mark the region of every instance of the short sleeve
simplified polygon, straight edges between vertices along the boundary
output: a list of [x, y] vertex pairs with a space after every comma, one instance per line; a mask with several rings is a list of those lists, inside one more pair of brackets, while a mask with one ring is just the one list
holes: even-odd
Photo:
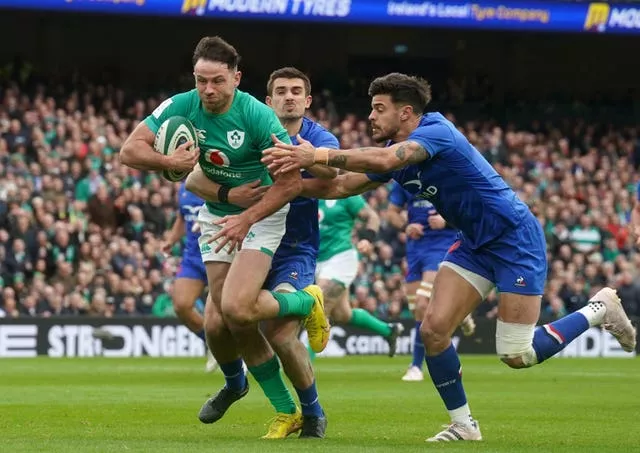
[[188, 117], [191, 109], [192, 94], [190, 91], [185, 93], [181, 93], [165, 100], [144, 120], [145, 124], [155, 135], [163, 122], [173, 116], [181, 116]]
[[390, 203], [398, 207], [403, 208], [406, 204], [408, 200], [407, 193], [399, 183], [395, 182], [394, 183], [389, 195], [388, 199]]
[[452, 132], [448, 126], [444, 124], [433, 124], [435, 125], [422, 126], [417, 128], [411, 133], [407, 139], [407, 141], [414, 141], [421, 145], [429, 154], [431, 158], [438, 154], [439, 152], [456, 147], [455, 146], [455, 140]]
[[280, 122], [275, 113], [271, 108], [256, 99], [252, 99], [252, 107], [248, 111], [249, 115], [248, 122], [252, 128], [252, 138], [258, 151], [260, 152], [273, 146], [273, 141], [270, 135], [274, 134], [280, 141], [290, 144], [291, 142], [287, 132]]
[[349, 213], [353, 218], [357, 217], [362, 209], [366, 206], [366, 200], [360, 195], [359, 195], [348, 198], [347, 201], [348, 202], [347, 207]]
[[332, 149], [340, 149], [339, 143], [337, 139], [334, 135], [327, 131], [323, 131], [317, 135], [311, 143], [316, 147], [324, 147]]

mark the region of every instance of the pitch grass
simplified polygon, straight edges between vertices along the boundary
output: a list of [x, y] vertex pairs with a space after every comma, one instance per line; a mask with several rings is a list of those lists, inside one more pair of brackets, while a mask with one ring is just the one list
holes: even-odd
[[636, 359], [556, 359], [529, 370], [510, 370], [492, 357], [467, 356], [463, 358], [464, 378], [474, 415], [480, 421], [485, 442], [428, 445], [423, 440], [438, 431], [448, 420], [431, 382], [407, 383], [399, 381], [409, 358], [361, 357], [316, 360], [316, 367], [321, 399], [329, 418], [328, 436], [324, 441], [289, 439], [285, 441], [266, 441], [257, 439], [266, 431], [265, 424], [272, 415], [271, 409], [253, 380], [250, 394], [234, 406], [221, 421], [214, 425], [201, 425], [196, 417], [201, 403], [224, 382], [220, 374], [205, 375], [203, 359], [8, 359], [0, 361], [0, 452], [8, 452], [297, 452], [416, 452], [431, 451], [468, 452], [629, 452], [640, 451], [640, 361]]

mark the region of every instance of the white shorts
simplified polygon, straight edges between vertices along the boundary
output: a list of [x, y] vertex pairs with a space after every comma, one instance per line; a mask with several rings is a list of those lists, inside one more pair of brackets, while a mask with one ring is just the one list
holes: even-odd
[[[286, 230], [286, 220], [289, 209], [289, 203], [277, 212], [253, 225], [249, 231], [242, 244], [242, 249], [255, 250], [259, 250], [272, 257], [277, 249]], [[215, 253], [215, 243], [208, 243], [208, 241], [224, 227], [213, 223], [221, 218], [221, 217], [211, 213], [205, 205], [199, 212], [198, 219], [201, 234], [199, 238], [200, 251], [203, 262], [224, 262], [231, 263], [237, 251], [228, 254], [228, 247], [223, 248], [220, 252]]]
[[342, 284], [345, 288], [349, 287], [356, 277], [358, 269], [358, 256], [356, 250], [351, 249], [339, 253], [324, 261], [318, 261], [316, 269], [316, 279], [335, 280]]

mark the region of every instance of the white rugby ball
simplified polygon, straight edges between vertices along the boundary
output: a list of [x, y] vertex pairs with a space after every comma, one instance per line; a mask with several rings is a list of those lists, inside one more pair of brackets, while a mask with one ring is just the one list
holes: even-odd
[[[187, 118], [180, 116], [173, 116], [164, 121], [158, 130], [155, 137], [154, 144], [154, 149], [159, 152], [165, 155], [171, 155], [177, 147], [186, 142], [190, 141], [194, 143], [192, 149], [198, 146], [198, 138], [196, 130], [192, 124]], [[188, 175], [189, 171], [164, 170], [162, 174], [165, 179], [174, 182], [181, 181]]]

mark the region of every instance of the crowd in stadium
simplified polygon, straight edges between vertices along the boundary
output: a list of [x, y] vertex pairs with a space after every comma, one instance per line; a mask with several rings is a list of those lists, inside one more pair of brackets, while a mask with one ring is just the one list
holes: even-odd
[[[161, 99], [129, 100], [123, 91], [96, 86], [62, 95], [41, 87], [30, 93], [22, 92], [17, 84], [0, 89], [0, 317], [75, 315], [106, 316], [174, 316], [171, 304], [172, 280], [179, 262], [179, 246], [168, 257], [161, 252], [161, 242], [175, 219], [177, 186], [154, 174], [144, 174], [119, 164], [118, 151], [131, 129], [155, 107]], [[640, 263], [627, 227], [636, 195], [640, 149], [639, 130], [567, 120], [552, 125], [537, 121], [523, 128], [488, 121], [460, 122], [449, 116], [530, 207], [544, 227], [548, 242], [549, 274], [543, 308], [547, 317], [560, 317], [585, 305], [590, 295], [605, 285], [616, 287], [630, 316], [640, 316], [640, 286], [635, 282]], [[405, 233], [397, 230], [387, 221], [388, 186], [367, 195], [369, 204], [379, 212], [383, 224], [373, 253], [361, 257], [359, 273], [351, 289], [353, 304], [387, 319], [410, 318], [403, 289]], [[338, 113], [334, 105], [326, 100], [308, 114], [337, 135], [343, 148], [372, 145], [366, 120], [349, 113]], [[478, 308], [477, 316], [496, 317], [495, 294]]]

